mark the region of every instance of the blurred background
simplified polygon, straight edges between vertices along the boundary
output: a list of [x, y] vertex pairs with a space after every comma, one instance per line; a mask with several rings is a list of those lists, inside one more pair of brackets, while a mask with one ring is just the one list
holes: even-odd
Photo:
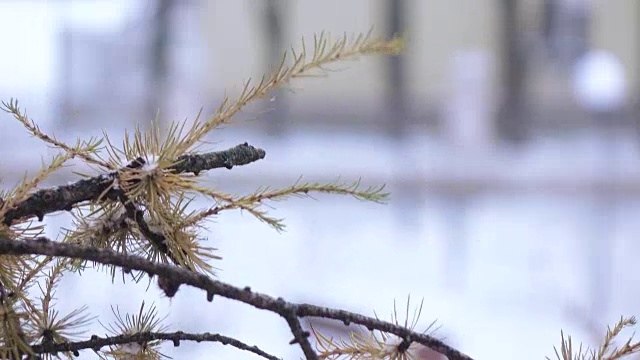
[[[634, 283], [639, 273], [640, 187], [638, 102], [640, 77], [640, 2], [629, 0], [487, 0], [465, 1], [390, 0], [312, 1], [294, 0], [20, 1], [1, 0], [0, 5], [0, 99], [17, 98], [43, 130], [66, 140], [101, 135], [102, 128], [116, 139], [137, 124], [146, 128], [156, 116], [164, 123], [194, 118], [200, 108], [212, 114], [225, 95], [237, 96], [245, 80], [262, 76], [280, 62], [283, 52], [322, 31], [338, 36], [368, 31], [373, 25], [375, 35], [407, 34], [407, 48], [404, 56], [368, 58], [337, 64], [328, 78], [300, 80], [245, 109], [230, 126], [212, 133], [205, 150], [221, 150], [246, 141], [267, 151], [266, 159], [248, 166], [208, 172], [207, 185], [242, 195], [264, 185], [284, 188], [302, 176], [305, 181], [362, 180], [367, 184], [386, 184], [392, 195], [389, 205], [368, 204], [346, 197], [321, 196], [278, 203], [274, 215], [285, 218], [289, 229], [281, 235], [246, 214], [228, 213], [218, 217], [205, 234], [225, 259], [219, 263], [219, 279], [293, 301], [337, 307], [389, 319], [395, 300], [402, 320], [409, 294], [411, 310], [425, 300], [417, 330], [423, 330], [436, 319], [437, 335], [477, 359], [539, 359], [552, 355], [562, 329], [586, 345], [597, 346], [609, 325], [624, 315], [639, 314]], [[57, 295], [62, 312], [86, 303], [104, 324], [114, 319], [110, 306], [135, 313], [143, 300], [154, 302], [172, 330], [220, 332], [287, 359], [301, 356], [284, 322], [275, 315], [217, 298], [209, 305], [203, 293], [183, 288], [174, 299], [161, 298], [157, 286], [111, 283], [108, 275], [98, 272], [65, 279]], [[0, 170], [3, 186], [10, 187], [27, 171], [31, 174], [55, 152], [31, 138], [8, 114], [0, 114]], [[256, 358], [220, 344], [182, 344], [180, 348], [163, 347], [173, 358]], [[48, 234], [54, 238], [70, 220], [63, 214], [47, 218]], [[313, 324], [329, 335], [344, 335], [343, 324], [314, 320]], [[51, 177], [49, 186], [78, 179], [70, 170]], [[99, 324], [86, 333], [105, 334]]]

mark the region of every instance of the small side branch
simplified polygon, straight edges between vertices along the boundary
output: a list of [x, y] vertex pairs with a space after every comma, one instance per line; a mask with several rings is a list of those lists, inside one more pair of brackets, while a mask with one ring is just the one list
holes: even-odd
[[266, 154], [264, 150], [249, 145], [245, 142], [232, 148], [219, 152], [213, 152], [200, 155], [184, 155], [179, 157], [176, 164], [172, 167], [177, 173], [188, 172], [192, 172], [197, 176], [200, 172], [215, 168], [219, 168], [224, 167], [230, 170], [233, 166], [240, 165], [245, 165], [264, 158]]
[[402, 326], [342, 310], [334, 309], [307, 304], [299, 304], [288, 302], [281, 298], [277, 299], [265, 294], [254, 292], [249, 288], [240, 288], [182, 268], [166, 264], [155, 263], [138, 256], [121, 254], [109, 249], [99, 249], [52, 241], [44, 237], [33, 240], [12, 240], [5, 237], [0, 237], [0, 254], [13, 255], [23, 255], [27, 254], [77, 258], [133, 270], [143, 271], [151, 275], [156, 275], [167, 279], [174, 284], [186, 284], [204, 290], [209, 298], [213, 294], [248, 304], [257, 308], [273, 312], [285, 317], [294, 314], [298, 317], [319, 317], [338, 320], [346, 324], [352, 323], [364, 326], [371, 330], [377, 330], [398, 336], [407, 342], [416, 342], [428, 347], [446, 356], [450, 360], [473, 360], [469, 356], [448, 345], [441, 340], [425, 334], [416, 332]]
[[351, 312], [323, 307], [309, 304], [297, 304], [297, 315], [300, 317], [315, 317], [330, 318], [336, 320], [341, 321], [345, 324], [353, 323], [364, 326], [370, 330], [377, 330], [386, 333], [391, 333], [403, 339], [399, 346], [408, 349], [412, 342], [416, 342], [442, 354], [446, 355], [449, 360], [470, 360], [471, 357], [446, 344], [441, 340], [422, 333], [416, 333], [408, 328]]
[[168, 257], [175, 265], [180, 265], [179, 261], [176, 258], [169, 250], [166, 240], [166, 237], [160, 233], [153, 232], [147, 223], [144, 219], [142, 211], [137, 208], [126, 196], [122, 190], [118, 190], [118, 197], [125, 209], [125, 214], [131, 221], [135, 222], [140, 231], [146, 238], [149, 241], [162, 253]]
[[[115, 179], [115, 172], [77, 181], [72, 184], [39, 190], [7, 212], [2, 222], [6, 225], [11, 225], [17, 219], [32, 217], [37, 217], [41, 222], [45, 215], [56, 211], [69, 210], [76, 204], [91, 200], [95, 200], [108, 189]], [[245, 165], [264, 158], [266, 154], [264, 150], [244, 143], [223, 151], [213, 152], [197, 155], [184, 155], [178, 158], [176, 164], [169, 168], [177, 173], [191, 172], [197, 175], [203, 171], [218, 168], [230, 168], [237, 165]], [[117, 195], [111, 191], [104, 195], [109, 199], [117, 201]]]
[[300, 346], [307, 360], [317, 360], [318, 356], [311, 345], [308, 338], [311, 334], [303, 329], [297, 316], [292, 312], [283, 316], [287, 322], [294, 337], [290, 344], [298, 343]]
[[179, 332], [167, 333], [144, 332], [133, 334], [127, 334], [110, 337], [100, 337], [93, 335], [90, 340], [74, 342], [56, 343], [51, 343], [31, 346], [32, 351], [37, 354], [55, 354], [59, 352], [69, 352], [76, 353], [82, 350], [89, 349], [97, 351], [106, 346], [120, 345], [134, 343], [141, 343], [159, 340], [172, 341], [175, 346], [180, 346], [180, 341], [213, 342], [219, 342], [225, 345], [230, 345], [244, 351], [248, 351], [267, 359], [272, 360], [280, 360], [279, 358], [264, 351], [254, 345], [252, 346], [236, 339], [218, 334], [203, 333], [201, 334], [194, 334], [177, 331]]

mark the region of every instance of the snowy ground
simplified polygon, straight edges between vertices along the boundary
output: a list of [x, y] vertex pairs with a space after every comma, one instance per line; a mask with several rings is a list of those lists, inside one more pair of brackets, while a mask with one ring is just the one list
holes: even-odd
[[[223, 131], [219, 149], [247, 140], [268, 150], [267, 158], [247, 167], [209, 172], [210, 184], [241, 193], [271, 181], [283, 186], [303, 173], [306, 179], [361, 178], [388, 183], [393, 194], [403, 194], [398, 185], [408, 178], [423, 179], [428, 183], [434, 174], [443, 174], [454, 180], [488, 177], [515, 184], [529, 183], [524, 190], [488, 191], [465, 197], [448, 196], [423, 187], [411, 196], [394, 196], [389, 205], [366, 204], [350, 198], [321, 196], [317, 200], [297, 199], [277, 204], [274, 214], [286, 218], [288, 230], [281, 235], [249, 216], [236, 213], [222, 214], [210, 228], [209, 240], [225, 259], [219, 263], [221, 280], [294, 301], [317, 303], [384, 317], [392, 311], [394, 299], [403, 305], [409, 294], [415, 306], [423, 297], [425, 302], [420, 325], [426, 326], [435, 319], [442, 326], [438, 333], [464, 351], [480, 359], [539, 359], [551, 354], [562, 329], [591, 344], [608, 323], [623, 315], [638, 314], [629, 285], [635, 278], [640, 205], [636, 195], [600, 199], [587, 192], [549, 192], [541, 185], [553, 178], [580, 184], [589, 177], [617, 177], [633, 181], [637, 173], [638, 150], [631, 136], [620, 135], [615, 142], [615, 162], [603, 157], [600, 141], [587, 133], [571, 138], [538, 140], [517, 153], [498, 149], [484, 154], [462, 154], [426, 136], [406, 140], [400, 150], [393, 142], [372, 136], [291, 134], [284, 139], [260, 138], [253, 133]], [[298, 349], [287, 344], [291, 337], [284, 322], [275, 315], [217, 298], [209, 305], [204, 294], [184, 287], [173, 300], [159, 297], [160, 291], [154, 286], [112, 285], [107, 275], [88, 273], [81, 278], [68, 278], [58, 293], [61, 310], [86, 303], [103, 322], [111, 320], [110, 306], [117, 305], [121, 311], [135, 312], [143, 299], [155, 303], [173, 328], [193, 332], [217, 332], [237, 338], [285, 358], [297, 358]], [[167, 345], [166, 352], [179, 358], [212, 358], [255, 358], [227, 347], [213, 344], [183, 344], [178, 350]], [[49, 218], [51, 237], [65, 220], [63, 215]], [[2, 154], [14, 153], [23, 144], [3, 142], [0, 148]], [[37, 165], [38, 152], [27, 152], [25, 161]], [[237, 178], [243, 185], [233, 185]]]

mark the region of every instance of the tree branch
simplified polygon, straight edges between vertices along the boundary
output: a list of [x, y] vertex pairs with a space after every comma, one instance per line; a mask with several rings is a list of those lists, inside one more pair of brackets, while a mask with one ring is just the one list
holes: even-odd
[[307, 304], [299, 304], [288, 302], [281, 298], [276, 299], [268, 295], [254, 292], [248, 286], [243, 289], [213, 279], [203, 274], [196, 273], [182, 268], [166, 264], [155, 263], [138, 256], [121, 254], [109, 249], [98, 249], [51, 241], [43, 237], [33, 240], [12, 240], [0, 236], [0, 254], [23, 255], [29, 254], [62, 257], [78, 258], [109, 265], [113, 265], [129, 269], [142, 271], [165, 278], [175, 284], [186, 284], [206, 291], [208, 299], [212, 293], [251, 305], [257, 308], [274, 312], [285, 318], [293, 313], [298, 317], [322, 317], [341, 321], [347, 325], [351, 323], [362, 325], [371, 330], [377, 330], [395, 335], [407, 342], [416, 342], [428, 347], [446, 356], [450, 360], [473, 360], [469, 356], [451, 347], [440, 340], [428, 335], [412, 331], [405, 327], [347, 311], [334, 309]]
[[[14, 220], [22, 218], [37, 217], [41, 221], [45, 215], [57, 211], [65, 210], [70, 211], [74, 205], [85, 201], [96, 200], [112, 183], [115, 177], [115, 172], [77, 181], [72, 184], [39, 190], [24, 201], [18, 204], [6, 214], [2, 222], [6, 225], [11, 225]], [[198, 155], [183, 155], [178, 158], [176, 164], [169, 168], [177, 173], [193, 172], [197, 176], [201, 171], [224, 167], [230, 169], [236, 165], [244, 165], [265, 158], [265, 150], [244, 143], [226, 150]], [[118, 200], [114, 190], [105, 195], [110, 199]]]
[[317, 360], [318, 356], [311, 345], [308, 338], [309, 338], [310, 334], [308, 331], [303, 330], [300, 322], [295, 312], [295, 309], [291, 309], [293, 310], [284, 316], [284, 317], [287, 322], [294, 337], [294, 339], [289, 343], [292, 345], [298, 343], [302, 350], [308, 360]]
[[175, 265], [180, 265], [180, 263], [175, 256], [175, 255], [170, 252], [167, 244], [167, 240], [164, 234], [152, 231], [148, 224], [144, 219], [143, 212], [136, 207], [128, 198], [122, 190], [118, 190], [117, 193], [118, 198], [125, 208], [125, 215], [136, 224], [141, 233], [149, 241], [161, 252], [167, 256]]
[[246, 142], [224, 151], [201, 154], [185, 155], [178, 157], [177, 162], [172, 168], [176, 173], [191, 172], [198, 176], [201, 171], [224, 167], [230, 169], [234, 166], [241, 165], [245, 165], [264, 158], [266, 154], [264, 150], [250, 146]]
[[92, 349], [96, 351], [105, 346], [119, 345], [133, 343], [141, 343], [159, 340], [164, 340], [173, 341], [175, 347], [179, 346], [181, 340], [201, 342], [203, 341], [214, 342], [219, 342], [225, 345], [230, 345], [239, 349], [251, 352], [270, 360], [281, 360], [277, 357], [269, 354], [260, 349], [256, 346], [251, 346], [236, 339], [218, 334], [212, 334], [208, 333], [196, 334], [185, 333], [181, 331], [170, 333], [164, 333], [144, 332], [133, 334], [126, 334], [110, 337], [100, 337], [93, 335], [90, 340], [74, 342], [56, 343], [52, 343], [30, 346], [34, 353], [39, 354], [55, 354], [59, 352], [76, 352], [87, 349]]

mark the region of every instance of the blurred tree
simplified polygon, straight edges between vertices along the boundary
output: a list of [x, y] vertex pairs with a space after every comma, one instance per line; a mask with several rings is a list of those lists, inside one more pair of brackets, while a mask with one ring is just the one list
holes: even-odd
[[501, 5], [502, 43], [503, 59], [502, 63], [503, 73], [503, 98], [497, 121], [499, 134], [503, 139], [513, 142], [520, 142], [526, 139], [528, 124], [524, 116], [525, 98], [526, 64], [525, 50], [521, 41], [521, 34], [519, 14], [519, 1], [503, 0]]

